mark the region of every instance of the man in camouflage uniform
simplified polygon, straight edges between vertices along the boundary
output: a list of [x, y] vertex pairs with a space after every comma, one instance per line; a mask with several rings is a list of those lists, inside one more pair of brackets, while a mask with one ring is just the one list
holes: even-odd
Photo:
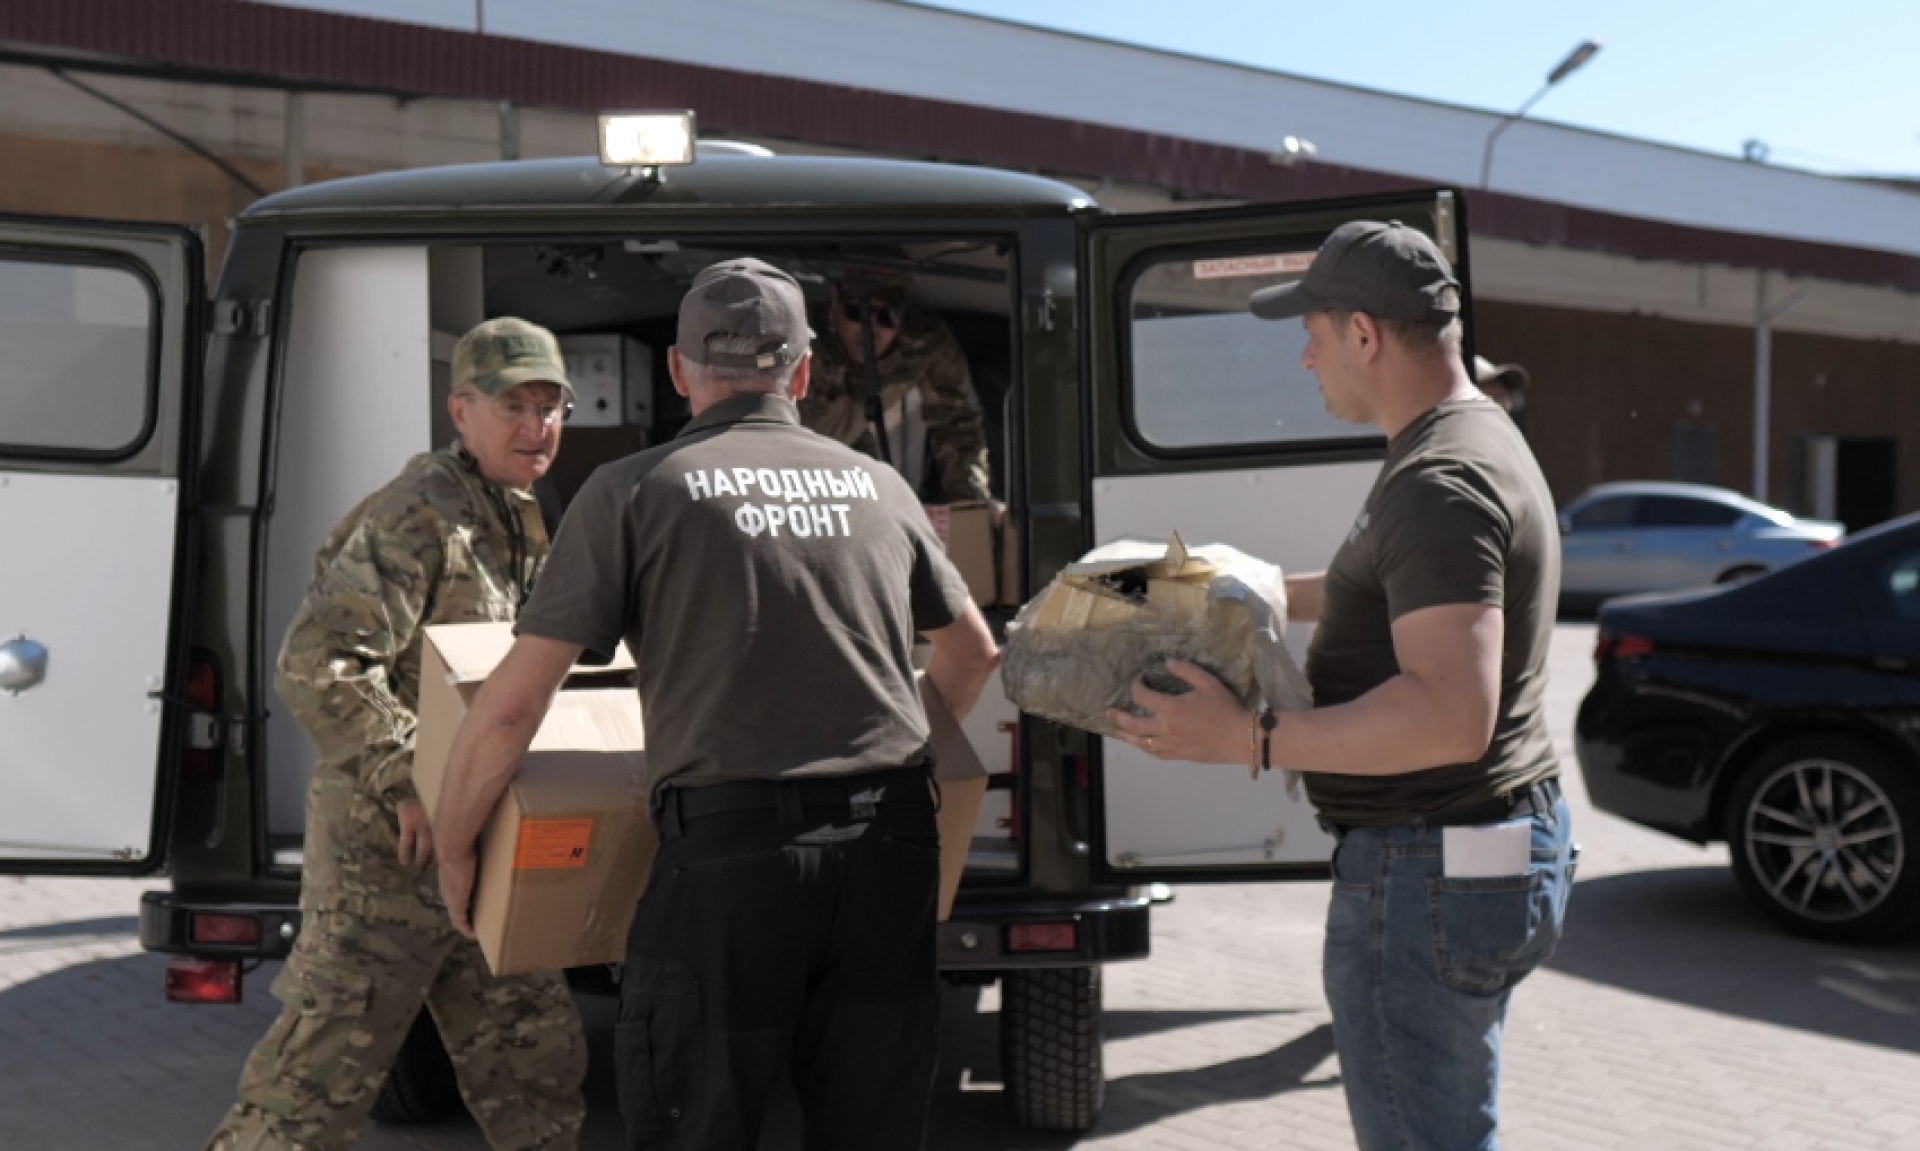
[[881, 387], [882, 410], [889, 434], [889, 460], [928, 503], [990, 499], [989, 465], [981, 412], [965, 357], [955, 337], [936, 311], [911, 296], [901, 280], [864, 275], [845, 279], [835, 287], [824, 322], [814, 324], [811, 390], [798, 407], [804, 426], [878, 458], [881, 454], [868, 414], [862, 314], [870, 314]]
[[448, 449], [418, 456], [389, 484], [348, 513], [316, 555], [314, 580], [280, 651], [276, 689], [318, 748], [320, 759], [307, 800], [302, 932], [272, 991], [285, 1007], [242, 1071], [238, 1103], [210, 1141], [210, 1151], [319, 1151], [352, 1145], [423, 1002], [437, 1023], [469, 1108], [495, 1149], [574, 1149], [584, 1118], [585, 1042], [564, 979], [559, 973], [494, 978], [476, 944], [455, 931], [438, 893], [431, 832], [410, 778], [424, 626], [433, 624], [513, 620], [550, 548], [530, 485], [550, 468], [572, 392], [553, 335], [527, 322], [503, 317], [475, 327], [455, 348], [450, 410], [461, 437]]

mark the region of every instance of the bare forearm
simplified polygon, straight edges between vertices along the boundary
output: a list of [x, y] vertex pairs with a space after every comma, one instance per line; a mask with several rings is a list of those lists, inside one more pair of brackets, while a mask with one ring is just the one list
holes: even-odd
[[1391, 776], [1480, 759], [1489, 744], [1486, 732], [1474, 719], [1474, 712], [1442, 697], [1416, 677], [1402, 673], [1348, 704], [1282, 714], [1273, 736], [1271, 758], [1274, 765], [1300, 771], [1362, 776]]
[[953, 658], [945, 658], [937, 651], [928, 667], [927, 677], [955, 719], [964, 719], [976, 704], [979, 696], [998, 663], [998, 659], [964, 662]]
[[525, 755], [542, 718], [542, 713], [488, 694], [484, 687], [456, 736], [434, 820], [434, 831], [443, 856], [460, 857], [470, 854], [485, 823]]
[[1288, 619], [1293, 622], [1311, 623], [1319, 620], [1322, 608], [1325, 573], [1312, 573], [1286, 577], [1285, 584], [1288, 600]]
[[481, 689], [455, 737], [438, 806], [433, 815], [435, 836], [443, 858], [461, 859], [469, 855], [489, 815], [523, 760], [554, 696], [581, 650], [578, 646], [532, 636], [521, 636]]
[[985, 684], [999, 663], [1000, 655], [989, 628], [976, 606], [969, 604], [961, 617], [948, 627], [929, 634], [935, 650], [927, 670], [927, 677], [954, 718], [963, 720], [974, 707]]

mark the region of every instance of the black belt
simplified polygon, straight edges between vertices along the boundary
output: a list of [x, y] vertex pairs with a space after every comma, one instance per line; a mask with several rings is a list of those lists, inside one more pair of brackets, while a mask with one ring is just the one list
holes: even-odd
[[[1554, 809], [1562, 794], [1558, 778], [1543, 780], [1517, 792], [1480, 803], [1404, 820], [1398, 827], [1416, 823], [1426, 827], [1471, 826], [1499, 823], [1531, 816]], [[1324, 829], [1335, 835], [1354, 830], [1386, 830], [1382, 827], [1342, 824], [1322, 818], [1321, 824]]]
[[1422, 819], [1428, 827], [1467, 826], [1497, 823], [1529, 817], [1552, 809], [1560, 799], [1561, 789], [1557, 779], [1547, 779], [1516, 793], [1470, 806], [1446, 811]]
[[927, 782], [931, 774], [928, 767], [905, 767], [843, 776], [741, 781], [701, 786], [667, 786], [656, 800], [664, 815], [671, 811], [680, 823], [711, 816], [754, 810], [796, 810], [812, 807], [859, 808], [865, 805], [907, 803], [931, 805], [934, 801]]

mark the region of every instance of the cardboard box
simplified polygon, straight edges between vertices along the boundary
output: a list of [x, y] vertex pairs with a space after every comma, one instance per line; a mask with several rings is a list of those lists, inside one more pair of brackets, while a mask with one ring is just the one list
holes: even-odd
[[625, 425], [652, 428], [653, 364], [651, 350], [634, 339], [618, 335], [569, 335], [558, 337], [563, 361], [575, 392], [576, 408], [569, 421], [570, 426], [607, 427]]
[[929, 720], [931, 741], [936, 761], [934, 773], [940, 805], [937, 817], [941, 855], [938, 920], [949, 920], [988, 786], [988, 770], [931, 683], [922, 675], [919, 681], [923, 704]]
[[[476, 933], [491, 971], [501, 975], [623, 961], [632, 918], [658, 846], [648, 804], [642, 711], [635, 690], [605, 684], [635, 670], [624, 648], [615, 662], [603, 668], [577, 667], [554, 701], [514, 779], [489, 819], [480, 844], [473, 915]], [[452, 739], [481, 685], [512, 644], [511, 624], [438, 625], [426, 629], [413, 779], [430, 818], [435, 818]], [[919, 684], [929, 719], [941, 804], [937, 819], [941, 851], [939, 919], [949, 918], [988, 786], [988, 769], [925, 677]]]
[[997, 537], [999, 516], [994, 505], [987, 501], [968, 501], [943, 505], [928, 505], [925, 510], [950, 559], [964, 578], [975, 603], [983, 607], [994, 607], [1000, 602]]
[[1283, 643], [1287, 612], [1284, 580], [1278, 568], [1223, 544], [1188, 549], [1175, 534], [1166, 546], [1139, 540], [1116, 541], [1067, 566], [1009, 625], [1001, 672], [1008, 698], [1023, 711], [1108, 737], [1117, 731], [1105, 715], [1109, 708], [1138, 711], [1131, 694], [1136, 678], [1162, 693], [1180, 694], [1190, 689], [1164, 669], [1166, 659], [1184, 659], [1210, 669], [1247, 706], [1299, 709], [1312, 706], [1311, 690]]
[[[494, 974], [503, 975], [622, 961], [625, 957], [627, 933], [658, 845], [648, 807], [642, 711], [633, 687], [608, 685], [634, 669], [623, 651], [621, 659], [604, 668], [579, 667], [556, 698], [525, 759], [486, 825], [479, 847], [473, 921], [484, 956]], [[509, 623], [439, 625], [426, 629], [413, 779], [430, 818], [435, 818], [453, 736], [480, 687], [513, 642]]]

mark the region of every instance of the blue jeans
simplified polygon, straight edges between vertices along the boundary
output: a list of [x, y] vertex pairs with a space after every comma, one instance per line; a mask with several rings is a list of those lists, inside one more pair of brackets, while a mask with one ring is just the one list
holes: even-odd
[[1501, 1034], [1511, 989], [1549, 956], [1560, 937], [1573, 876], [1569, 815], [1563, 799], [1532, 817], [1530, 866], [1526, 875], [1490, 878], [1444, 878], [1441, 829], [1417, 824], [1389, 828], [1344, 830], [1339, 837], [1324, 956], [1324, 977], [1347, 1100], [1359, 1148], [1371, 1151], [1496, 1151]]

